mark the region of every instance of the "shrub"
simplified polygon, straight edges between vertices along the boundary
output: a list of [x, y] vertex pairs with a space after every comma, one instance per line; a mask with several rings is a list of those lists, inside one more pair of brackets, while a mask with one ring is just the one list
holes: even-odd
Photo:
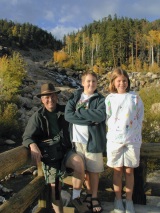
[[143, 137], [143, 142], [160, 142], [160, 137], [159, 133], [160, 131], [160, 114], [158, 113], [154, 113], [151, 109], [152, 104], [156, 103], [160, 103], [160, 90], [159, 86], [154, 86], [152, 87], [144, 88], [139, 92], [144, 104], [144, 118], [142, 135]]
[[1, 58], [0, 59], [0, 95], [2, 95], [4, 96], [6, 100], [11, 100], [12, 96], [13, 96], [16, 94], [17, 94], [20, 84], [21, 86], [22, 80], [26, 75], [25, 68], [25, 64], [20, 54], [15, 52], [14, 51], [12, 57], [9, 57], [5, 56]]
[[18, 134], [20, 127], [19, 129], [20, 124], [18, 123], [17, 116], [17, 111], [18, 111], [16, 103], [16, 97], [19, 92], [19, 87], [21, 86], [23, 78], [24, 78], [26, 74], [25, 69], [25, 63], [23, 59], [19, 53], [15, 52], [12, 53], [14, 54], [10, 57], [4, 56], [0, 59], [0, 118], [1, 116], [0, 123], [0, 136], [2, 137], [6, 137], [6, 138], [12, 134], [16, 135], [17, 132]]
[[67, 60], [62, 63], [63, 65], [63, 67], [68, 68], [74, 69], [75, 64], [74, 63], [73, 59], [69, 59]]
[[5, 138], [8, 136], [11, 136], [12, 134], [16, 135], [20, 133], [20, 124], [18, 122], [17, 111], [18, 109], [16, 105], [12, 103], [10, 104], [6, 104], [6, 107], [3, 112], [0, 110], [1, 117], [0, 122], [0, 137]]

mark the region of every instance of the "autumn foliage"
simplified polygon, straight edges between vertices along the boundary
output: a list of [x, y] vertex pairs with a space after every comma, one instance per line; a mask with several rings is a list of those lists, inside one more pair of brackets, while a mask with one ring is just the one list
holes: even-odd
[[134, 19], [114, 16], [115, 17], [108, 16], [99, 21], [95, 21], [89, 25], [85, 25], [81, 30], [76, 33], [74, 32], [64, 37], [65, 45], [63, 49], [67, 53], [69, 58], [73, 60], [75, 67], [79, 66], [83, 67], [90, 66], [90, 69], [94, 69], [98, 73], [100, 68], [104, 69], [109, 67], [113, 68], [114, 67], [120, 66], [129, 71], [143, 71], [160, 72], [160, 20], [150, 22], [144, 19]]
[[16, 103], [17, 99], [17, 95], [19, 92], [19, 87], [21, 86], [23, 78], [24, 78], [26, 74], [25, 69], [25, 64], [20, 54], [15, 52], [14, 52], [12, 56], [11, 57], [3, 56], [0, 60], [0, 118], [1, 116], [0, 123], [0, 136], [3, 137], [8, 134], [12, 134], [18, 132], [18, 128], [19, 124], [17, 118], [18, 107], [17, 107]]

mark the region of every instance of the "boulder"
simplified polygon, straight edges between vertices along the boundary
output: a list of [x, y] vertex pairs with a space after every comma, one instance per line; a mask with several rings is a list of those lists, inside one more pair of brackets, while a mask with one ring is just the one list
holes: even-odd
[[160, 112], [160, 103], [154, 103], [153, 105], [152, 103], [151, 109], [152, 113], [154, 113], [159, 114]]

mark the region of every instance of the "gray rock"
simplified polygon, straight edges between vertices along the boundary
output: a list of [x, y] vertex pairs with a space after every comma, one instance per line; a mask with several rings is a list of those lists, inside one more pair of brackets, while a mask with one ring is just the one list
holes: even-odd
[[4, 141], [6, 142], [5, 143], [9, 145], [15, 144], [17, 142], [12, 141], [14, 140], [8, 139]]
[[151, 108], [151, 112], [154, 113], [158, 114], [159, 112], [160, 114], [160, 103], [155, 103], [153, 104], [152, 104]]
[[61, 194], [63, 205], [64, 206], [68, 206], [68, 205], [70, 201], [71, 197], [70, 193], [66, 192], [68, 191], [62, 190], [61, 189]]

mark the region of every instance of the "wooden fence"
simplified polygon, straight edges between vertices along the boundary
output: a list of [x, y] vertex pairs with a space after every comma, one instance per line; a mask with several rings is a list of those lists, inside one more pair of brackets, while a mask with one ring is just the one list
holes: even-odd
[[[41, 166], [41, 162], [38, 166], [38, 176], [36, 177], [26, 186], [15, 195], [5, 202], [0, 206], [0, 212], [3, 213], [22, 213], [38, 198], [39, 198], [38, 203], [38, 208], [35, 213], [42, 212], [48, 212], [49, 207], [50, 207], [48, 195], [47, 188], [45, 184], [45, 181]], [[0, 180], [2, 179], [6, 176], [16, 171], [20, 168], [24, 166], [29, 164], [31, 160], [30, 158], [30, 154], [29, 150], [22, 146], [13, 149], [2, 153], [0, 155]], [[71, 208], [64, 207], [64, 213], [73, 213], [75, 209]]]
[[[5, 202], [0, 206], [0, 212], [3, 213], [18, 213], [16, 212], [23, 213], [38, 197], [39, 199], [37, 213], [40, 212], [46, 212], [41, 210], [43, 209], [44, 210], [48, 208], [48, 199], [47, 201], [45, 182], [43, 174], [41, 167], [41, 163], [38, 166], [38, 176], [36, 177], [26, 186], [15, 195]], [[29, 150], [22, 146], [13, 149], [2, 153], [0, 155], [0, 180], [2, 179], [9, 174], [10, 174], [16, 171], [20, 168], [29, 163], [30, 163], [30, 154]], [[144, 163], [139, 169], [136, 175], [136, 171], [135, 173], [135, 181], [137, 181], [136, 187], [138, 188], [134, 189], [135, 198], [137, 199], [137, 203], [145, 204], [143, 197], [142, 199], [143, 193], [142, 191], [143, 185], [142, 181], [144, 181], [146, 177], [144, 176], [146, 175], [144, 171], [146, 167], [146, 163]], [[152, 143], [148, 144], [142, 144], [141, 153], [141, 158], [145, 159], [150, 158], [148, 159], [155, 158], [160, 159], [160, 143]], [[70, 209], [65, 208], [64, 212], [70, 212], [70, 213], [74, 212], [73, 208], [68, 208]], [[136, 198], [139, 197], [139, 199]], [[140, 188], [138, 187], [141, 186]]]

